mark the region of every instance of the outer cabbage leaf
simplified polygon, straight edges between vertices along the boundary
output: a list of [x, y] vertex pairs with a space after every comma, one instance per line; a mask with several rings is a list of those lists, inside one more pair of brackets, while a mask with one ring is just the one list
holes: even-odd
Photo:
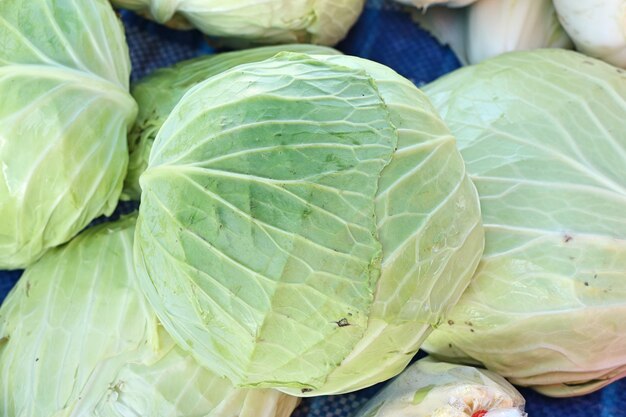
[[0, 409], [5, 417], [24, 416], [182, 417], [191, 416], [231, 417], [235, 415], [253, 417], [289, 416], [298, 399], [269, 390], [251, 392], [243, 389], [236, 389], [227, 381], [202, 368], [187, 354], [175, 345], [170, 337], [165, 333], [136, 285], [132, 255], [133, 236], [135, 217], [131, 216], [114, 223], [104, 224], [88, 230], [66, 245], [52, 250], [27, 270], [0, 310]]
[[237, 42], [264, 44], [275, 43], [291, 43], [298, 42], [328, 45], [334, 45], [344, 37], [362, 11], [364, 0], [183, 0], [112, 0], [114, 5], [137, 11], [161, 23], [170, 23], [170, 26], [181, 28], [194, 27], [209, 35]]
[[486, 234], [486, 249], [473, 283], [450, 314], [448, 323], [440, 326], [429, 338], [425, 346], [430, 353], [458, 361], [478, 362], [518, 384], [532, 387], [548, 395], [562, 396], [586, 393], [599, 388], [626, 373], [626, 216], [626, 134], [626, 72], [578, 53], [559, 50], [539, 50], [532, 52], [507, 54], [476, 66], [463, 69], [426, 86], [425, 90], [457, 138], [471, 177], [479, 192]]
[[474, 186], [466, 175], [464, 164], [458, 153], [455, 140], [426, 97], [408, 81], [387, 67], [368, 60], [352, 57], [317, 57], [325, 61], [364, 71], [372, 78], [389, 114], [391, 123], [396, 129], [398, 140], [392, 161], [382, 170], [374, 203], [378, 237], [383, 249], [382, 267], [365, 333], [348, 357], [328, 377], [323, 389], [327, 393], [352, 391], [391, 378], [404, 369], [434, 326], [443, 321], [449, 310], [457, 301], [465, 288], [476, 267], [484, 246], [484, 234], [480, 220], [480, 211]]
[[0, 96], [0, 216], [0, 269], [24, 267], [36, 260], [49, 248], [67, 241], [96, 217], [112, 212], [118, 200], [128, 161], [126, 133], [136, 114], [136, 104], [127, 90], [130, 67], [122, 29], [109, 4], [103, 0], [84, 2], [64, 0], [52, 1], [35, 0], [30, 2], [7, 0], [0, 3]]
[[139, 112], [134, 126], [129, 135], [130, 158], [124, 191], [128, 199], [138, 199], [140, 195], [139, 177], [147, 167], [150, 151], [157, 133], [167, 117], [181, 98], [190, 88], [207, 79], [240, 64], [262, 61], [275, 55], [280, 52], [285, 51], [319, 54], [339, 54], [335, 49], [320, 46], [300, 44], [262, 47], [201, 57], [181, 62], [173, 66], [158, 70], [135, 85], [131, 91], [139, 107]]
[[524, 417], [524, 399], [519, 392], [502, 377], [492, 372], [467, 366], [439, 362], [431, 358], [424, 358], [413, 364], [405, 370], [359, 410], [356, 417], [407, 417], [418, 416], [441, 417], [470, 417], [478, 415], [486, 417]]
[[128, 90], [130, 63], [122, 25], [107, 1], [103, 0], [84, 1], [78, 0], [3, 0], [0, 4], [0, 37], [2, 44], [0, 51], [0, 65], [25, 64], [52, 66], [58, 66], [96, 75], [117, 85], [124, 90]]
[[371, 385], [401, 372], [434, 324], [438, 323], [465, 288], [482, 252], [483, 239], [476, 191], [467, 177], [453, 138], [423, 95], [412, 84], [384, 66], [350, 57], [284, 53], [264, 61], [236, 67], [197, 85], [184, 96], [160, 129], [150, 156], [149, 167], [139, 180], [143, 191], [136, 238], [136, 262], [142, 288], [170, 334], [202, 363], [240, 385], [277, 387], [298, 395], [345, 392]]

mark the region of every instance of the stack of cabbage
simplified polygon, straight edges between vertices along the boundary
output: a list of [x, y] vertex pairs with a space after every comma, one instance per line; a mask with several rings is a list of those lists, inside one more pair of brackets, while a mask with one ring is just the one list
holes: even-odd
[[[282, 394], [234, 390], [224, 376], [238, 386], [273, 387], [301, 395], [355, 390], [398, 374], [467, 286], [482, 252], [484, 239], [475, 187], [469, 180], [453, 138], [422, 92], [387, 67], [316, 47], [283, 47], [246, 52], [198, 61], [173, 71], [167, 87], [179, 86], [177, 99], [162, 103], [164, 121], [151, 121], [158, 131], [153, 145], [130, 142], [136, 168], [150, 147], [147, 171], [141, 176], [142, 202], [133, 239], [134, 218], [92, 229], [61, 248], [50, 251], [29, 267], [0, 311], [1, 404], [6, 415], [187, 415], [245, 408], [250, 395], [259, 396], [269, 411], [289, 413], [296, 401]], [[52, 227], [57, 215], [60, 223], [73, 222], [58, 239], [44, 243], [35, 235], [38, 251], [19, 263], [9, 252], [10, 266], [28, 265], [46, 249], [67, 239], [98, 213], [77, 210], [98, 200], [91, 194], [106, 196], [108, 214], [118, 197], [128, 157], [125, 133], [136, 112], [135, 103], [125, 90], [129, 62], [118, 20], [104, 1], [39, 0], [25, 4], [15, 1], [4, 2], [1, 25], [8, 72], [1, 92], [25, 106], [10, 107], [15, 134], [3, 133], [3, 164], [26, 172], [20, 177], [5, 167], [2, 185], [14, 219], [42, 219], [23, 233], [32, 238], [32, 229]], [[51, 164], [58, 167], [39, 183], [32, 172]], [[142, 104], [142, 114], [158, 115], [152, 101]], [[25, 137], [40, 147], [20, 147]], [[89, 159], [102, 148], [107, 158]], [[5, 234], [13, 246], [21, 239]], [[135, 247], [135, 261], [131, 262], [131, 239]], [[41, 84], [50, 77], [59, 84]], [[57, 208], [68, 198], [70, 207]], [[376, 358], [378, 366], [365, 366]]]
[[[30, 266], [0, 310], [0, 407], [6, 416], [98, 415], [115, 416], [289, 416], [301, 396], [350, 392], [399, 375], [423, 343], [435, 356], [482, 365], [516, 382], [552, 395], [572, 395], [591, 391], [626, 373], [626, 217], [626, 76], [622, 70], [573, 52], [546, 50], [505, 55], [457, 72], [420, 90], [389, 68], [323, 47], [290, 45], [249, 50], [196, 59], [155, 73], [132, 89], [140, 111], [126, 146], [126, 132], [136, 113], [135, 103], [126, 90], [128, 59], [119, 23], [104, 1], [34, 0], [27, 5], [8, 0], [0, 5], [0, 35], [9, 52], [0, 52], [0, 93], [14, 104], [2, 103], [0, 205], [5, 220], [0, 227], [3, 267]], [[426, 361], [412, 367], [388, 389], [402, 388], [400, 397], [384, 391], [362, 414], [376, 417], [397, 409], [443, 416], [523, 416], [523, 400], [506, 382], [488, 372]], [[126, 196], [141, 198], [138, 213], [91, 229], [32, 263], [47, 249], [66, 241], [95, 216], [110, 212], [119, 197], [130, 151]]]

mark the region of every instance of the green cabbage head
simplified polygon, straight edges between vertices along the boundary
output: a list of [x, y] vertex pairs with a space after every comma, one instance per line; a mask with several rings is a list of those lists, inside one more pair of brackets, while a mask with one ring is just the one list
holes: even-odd
[[114, 223], [103, 224], [86, 231], [64, 246], [53, 249], [27, 269], [0, 309], [0, 413], [6, 417], [31, 416], [79, 417], [91, 416], [122, 417], [288, 417], [297, 404], [297, 399], [273, 390], [252, 390], [234, 388], [231, 383], [201, 367], [186, 353], [176, 346], [160, 325], [136, 284], [132, 251], [135, 216], [131, 216]]
[[364, 0], [211, 0], [111, 0], [114, 5], [136, 11], [160, 23], [165, 23], [173, 27], [183, 29], [194, 27], [208, 35], [240, 43], [267, 44], [300, 42], [327, 45], [334, 45], [344, 37], [362, 11]]
[[524, 409], [525, 401], [520, 393], [502, 377], [492, 372], [468, 366], [440, 362], [428, 357], [418, 361], [407, 368], [359, 410], [355, 417], [413, 417], [417, 416], [440, 417], [525, 417]]
[[429, 338], [425, 346], [429, 352], [451, 360], [480, 363], [517, 384], [531, 387], [551, 396], [569, 396], [593, 391], [626, 374], [626, 73], [622, 70], [581, 54], [560, 50], [538, 50], [533, 52], [507, 54], [458, 71], [426, 86], [425, 90], [456, 137], [471, 178], [478, 188], [486, 234], [486, 249], [473, 282], [445, 322]]
[[469, 282], [482, 252], [484, 238], [475, 188], [469, 180], [454, 139], [424, 95], [407, 80], [382, 65], [349, 56], [282, 53], [264, 61], [240, 65], [204, 81], [187, 92], [161, 127], [151, 152], [147, 170], [140, 177], [142, 197], [135, 241], [136, 260], [141, 286], [168, 331], [184, 349], [189, 350], [203, 364], [241, 386], [274, 387], [301, 395], [345, 392], [371, 385], [399, 373], [407, 364], [433, 326], [441, 322]]
[[121, 25], [107, 1], [47, 0], [2, 0], [0, 6], [0, 165], [0, 269], [23, 268], [41, 256], [47, 249], [66, 242], [96, 217], [113, 212], [120, 195], [128, 161], [127, 132], [136, 114], [136, 104], [128, 92], [129, 58]]
[[169, 67], [158, 70], [134, 85], [131, 92], [137, 102], [139, 109], [136, 121], [129, 135], [129, 149], [130, 153], [128, 171], [124, 186], [124, 199], [139, 199], [140, 195], [139, 177], [147, 167], [151, 148], [157, 133], [169, 114], [187, 91], [192, 87], [213, 76], [241, 64], [261, 61], [269, 58], [283, 51], [297, 52], [315, 54], [340, 54], [336, 50], [327, 47], [304, 44], [289, 44], [291, 45], [269, 46], [205, 56], [181, 62]]

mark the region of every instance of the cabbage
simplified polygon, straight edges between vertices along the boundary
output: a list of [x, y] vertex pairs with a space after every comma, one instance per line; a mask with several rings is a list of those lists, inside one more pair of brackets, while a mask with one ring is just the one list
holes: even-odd
[[466, 288], [483, 249], [483, 235], [477, 197], [452, 136], [424, 96], [410, 82], [384, 66], [354, 57], [284, 53], [264, 61], [238, 66], [206, 80], [188, 91], [166, 120], [156, 137], [147, 169], [140, 177], [142, 196], [135, 240], [136, 264], [142, 287], [170, 335], [206, 366], [240, 386], [275, 387], [301, 395], [347, 392], [384, 380], [402, 371], [427, 335]]
[[425, 91], [457, 138], [471, 178], [478, 188], [486, 234], [486, 249], [473, 282], [445, 322], [429, 338], [425, 346], [428, 351], [448, 360], [480, 363], [517, 384], [531, 387], [552, 397], [582, 394], [599, 388], [626, 373], [626, 117], [626, 72], [578, 53], [561, 50], [539, 50], [532, 52], [506, 54], [473, 67], [467, 67], [426, 86]]
[[571, 48], [571, 41], [560, 24], [551, 0], [480, 0], [469, 8], [467, 25], [468, 29], [466, 38], [467, 56], [469, 63], [477, 63], [506, 52], [544, 48]]
[[190, 356], [174, 345], [172, 339], [165, 333], [137, 287], [133, 264], [132, 248], [135, 217], [131, 216], [114, 223], [103, 224], [86, 231], [66, 245], [52, 250], [27, 270], [0, 309], [0, 410], [5, 417], [28, 416], [188, 417], [197, 416], [226, 417], [288, 417], [298, 400], [276, 391], [236, 389], [226, 379], [218, 377], [198, 365]]
[[182, 29], [194, 27], [209, 35], [241, 43], [293, 43], [297, 42], [333, 45], [342, 40], [362, 11], [364, 0], [212, 0], [111, 0], [114, 5], [136, 11], [161, 23], [167, 23], [173, 27]]
[[575, 1], [567, 0], [554, 0], [554, 5], [558, 13], [559, 20], [574, 42], [578, 50], [586, 54], [603, 60], [619, 67], [626, 68], [626, 0], [579, 0]]
[[472, 417], [476, 416], [493, 417], [524, 417], [524, 397], [501, 376], [488, 371], [467, 366], [439, 362], [428, 357], [416, 362], [405, 370], [359, 410], [356, 417], [413, 417], [418, 416], [441, 417]]
[[84, 2], [65, 0], [50, 1], [40, 0], [2, 0], [0, 6], [0, 157], [0, 269], [22, 268], [38, 258], [49, 248], [66, 242], [97, 216], [111, 213], [117, 204], [128, 162], [127, 131], [136, 116], [136, 104], [128, 92], [129, 58], [122, 28], [109, 4], [103, 0]]
[[542, 48], [572, 48], [572, 42], [560, 24], [551, 0], [481, 0], [464, 9], [451, 9], [439, 7], [430, 8], [426, 13], [415, 12], [414, 16], [419, 24], [434, 35], [440, 43], [450, 46], [462, 64], [474, 64], [506, 52]]
[[132, 93], [139, 106], [139, 112], [135, 123], [129, 135], [130, 158], [127, 175], [124, 186], [125, 198], [132, 199], [138, 199], [140, 195], [139, 178], [148, 165], [148, 160], [153, 141], [166, 118], [185, 93], [193, 86], [211, 77], [240, 64], [261, 61], [283, 51], [325, 54], [339, 54], [336, 50], [326, 47], [310, 45], [293, 44], [289, 45], [262, 47], [236, 52], [205, 56], [181, 62], [171, 67], [160, 69], [142, 80], [132, 88]]

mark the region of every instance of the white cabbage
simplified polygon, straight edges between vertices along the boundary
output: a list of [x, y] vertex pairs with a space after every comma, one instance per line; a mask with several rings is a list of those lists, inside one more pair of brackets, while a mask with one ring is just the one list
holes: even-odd
[[544, 48], [572, 48], [572, 43], [559, 21], [551, 0], [479, 0], [469, 7], [461, 9], [453, 9], [441, 7], [433, 7], [425, 13], [415, 12], [414, 17], [420, 25], [431, 33], [444, 45], [449, 45], [462, 64], [474, 64], [506, 52]]
[[128, 91], [130, 64], [122, 28], [110, 5], [104, 0], [83, 1], [3, 0], [0, 4], [0, 143], [0, 262], [0, 269], [20, 268], [28, 265], [41, 256], [48, 248], [64, 243], [86, 226], [95, 217], [111, 213], [117, 204], [128, 162], [127, 131], [136, 116], [136, 105]]
[[364, 0], [178, 0], [112, 0], [114, 5], [137, 11], [161, 23], [168, 23], [172, 26], [180, 28], [194, 27], [211, 36], [243, 42], [260, 43], [287, 43], [302, 42], [326, 45], [333, 45], [342, 40], [362, 11]]
[[571, 48], [571, 41], [560, 24], [553, 5], [552, 0], [480, 0], [468, 9], [468, 18], [466, 38], [467, 58], [469, 63], [473, 64], [506, 52], [528, 50], [543, 48]]
[[619, 67], [626, 68], [626, 0], [554, 0], [554, 5], [558, 13], [559, 20], [574, 42], [578, 50], [586, 54], [603, 60]]
[[142, 194], [135, 249], [141, 285], [168, 331], [202, 363], [243, 386], [279, 387], [297, 395], [313, 395], [352, 391], [392, 377], [405, 367], [433, 326], [439, 323], [467, 285], [482, 252], [483, 236], [477, 198], [452, 136], [422, 93], [405, 79], [383, 65], [352, 57], [283, 53], [264, 61], [237, 66], [191, 88], [170, 114], [157, 135], [146, 170], [140, 178]]
[[356, 417], [472, 417], [480, 415], [482, 417], [525, 417], [524, 408], [525, 401], [519, 392], [502, 377], [492, 372], [467, 366], [439, 362], [429, 357], [418, 361], [407, 368], [359, 410]]
[[469, 173], [479, 192], [486, 235], [486, 248], [473, 282], [445, 322], [430, 336], [425, 345], [429, 352], [450, 360], [476, 362], [520, 385], [530, 386], [548, 395], [565, 396], [593, 391], [626, 374], [626, 203], [626, 71], [578, 53], [557, 49], [507, 54], [455, 72], [423, 88], [457, 138]]
[[105, 224], [89, 229], [64, 246], [51, 250], [36, 263], [27, 269], [0, 309], [0, 412], [5, 417], [31, 416], [80, 417], [96, 416], [105, 417], [288, 417], [297, 404], [297, 399], [277, 391], [237, 389], [229, 382], [200, 367], [189, 355], [176, 346], [162, 328], [137, 286], [134, 271], [132, 249], [135, 217], [131, 216], [114, 223]]

